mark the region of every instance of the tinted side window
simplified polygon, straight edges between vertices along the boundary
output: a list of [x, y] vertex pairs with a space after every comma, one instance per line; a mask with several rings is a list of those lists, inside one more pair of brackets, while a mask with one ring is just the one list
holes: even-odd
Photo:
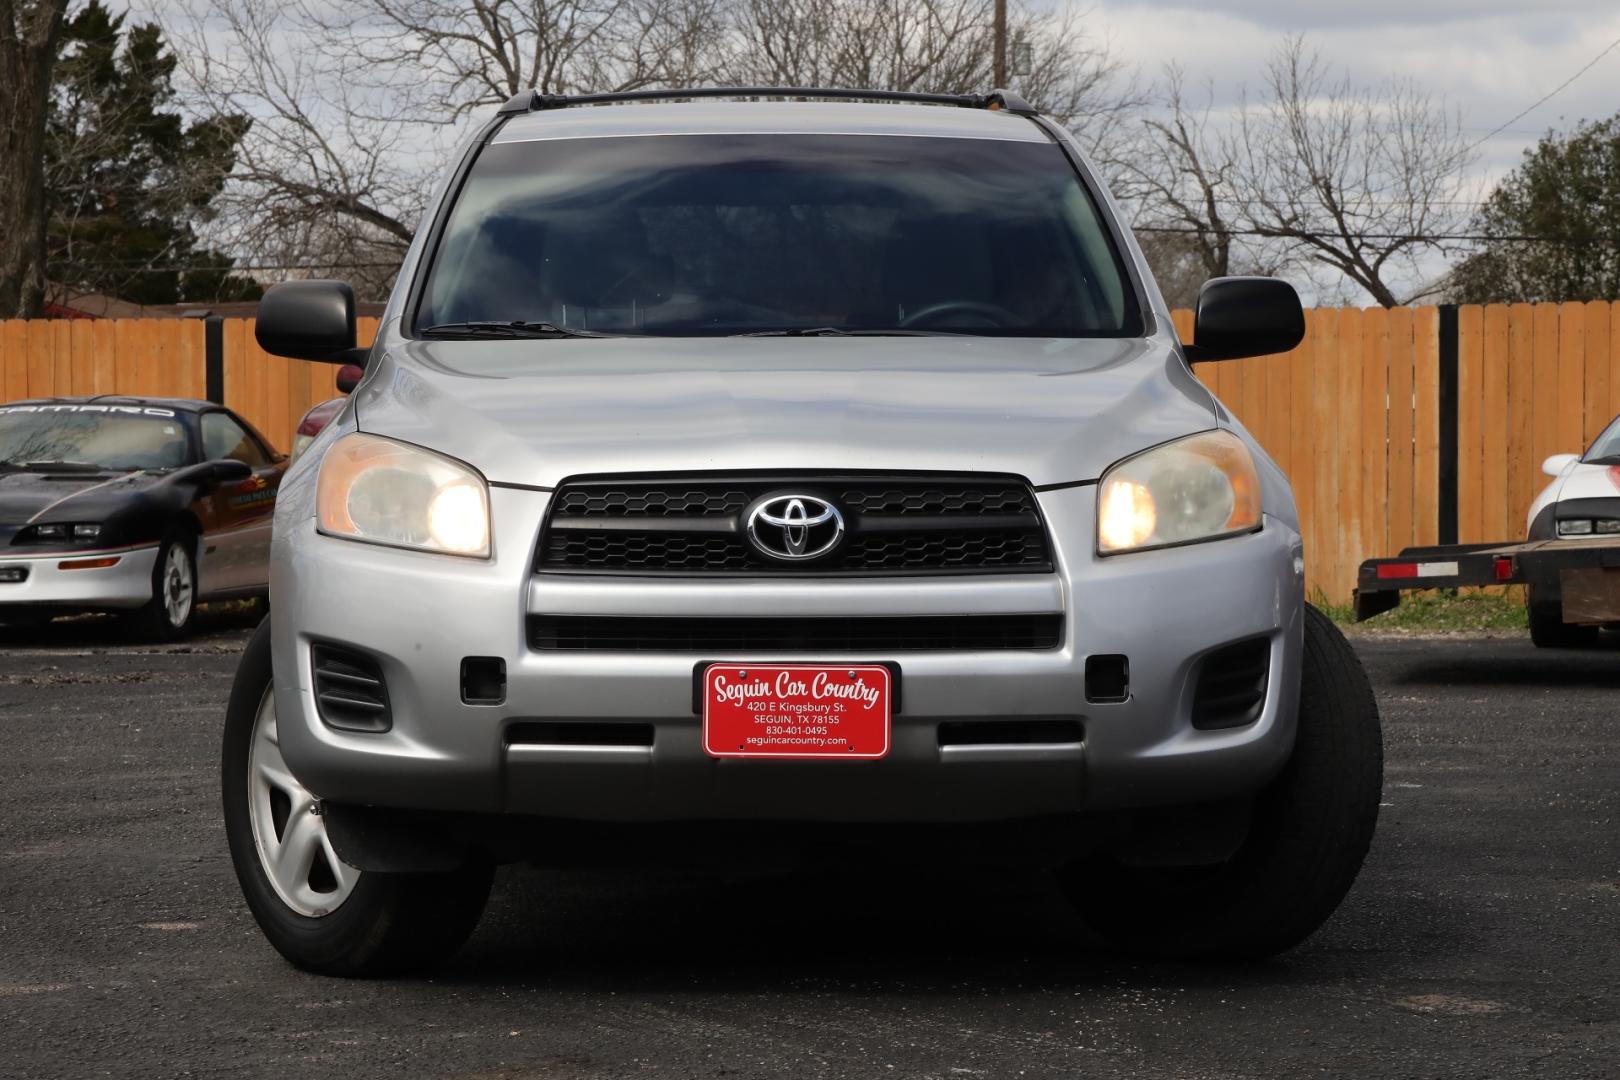
[[269, 460], [257, 443], [244, 429], [225, 413], [206, 413], [201, 419], [201, 431], [205, 460], [230, 459], [240, 461], [254, 468], [259, 468], [269, 464]]

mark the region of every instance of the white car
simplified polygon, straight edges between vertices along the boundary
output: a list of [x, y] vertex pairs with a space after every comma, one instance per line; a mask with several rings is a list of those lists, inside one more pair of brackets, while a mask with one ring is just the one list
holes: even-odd
[[[1553, 479], [1531, 504], [1527, 518], [1527, 535], [1530, 540], [1588, 540], [1596, 536], [1620, 535], [1620, 417], [1615, 418], [1583, 455], [1560, 454], [1547, 457], [1541, 469]], [[1564, 623], [1562, 595], [1543, 586], [1530, 585], [1527, 594], [1531, 634], [1536, 646], [1565, 647], [1589, 644], [1596, 638], [1598, 626]]]

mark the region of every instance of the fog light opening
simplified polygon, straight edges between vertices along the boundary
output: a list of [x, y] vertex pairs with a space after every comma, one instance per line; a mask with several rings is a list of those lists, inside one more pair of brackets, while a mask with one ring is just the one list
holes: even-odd
[[473, 705], [499, 705], [505, 702], [506, 672], [504, 659], [496, 657], [470, 657], [464, 658], [461, 664], [461, 697], [464, 704]]
[[1102, 654], [1088, 657], [1085, 667], [1086, 700], [1091, 703], [1121, 703], [1129, 699], [1129, 660], [1124, 654]]

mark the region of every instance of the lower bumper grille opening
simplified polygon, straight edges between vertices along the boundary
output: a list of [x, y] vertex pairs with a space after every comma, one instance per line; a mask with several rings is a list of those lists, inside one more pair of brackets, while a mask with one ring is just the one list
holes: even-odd
[[1193, 727], [1201, 729], [1221, 729], [1245, 726], [1258, 719], [1264, 705], [1268, 680], [1271, 645], [1269, 638], [1258, 638], [1223, 647], [1208, 654], [1201, 664], [1194, 696], [1192, 714]]
[[1077, 721], [1060, 719], [1018, 720], [950, 721], [941, 723], [938, 728], [938, 742], [939, 746], [1030, 745], [1070, 744], [1083, 742], [1083, 729]]
[[626, 747], [651, 747], [654, 742], [654, 725], [645, 723], [567, 721], [526, 721], [512, 724], [506, 730], [506, 741], [508, 746], [535, 745], [605, 746]]
[[324, 645], [316, 645], [311, 649], [315, 700], [319, 716], [328, 725], [336, 729], [372, 733], [386, 732], [391, 728], [391, 711], [381, 669], [373, 658], [361, 652]]
[[531, 615], [529, 622], [530, 645], [537, 650], [659, 651], [716, 654], [735, 652], [840, 652], [865, 654], [916, 651], [1039, 650], [1058, 648], [1061, 642], [1062, 616], [1057, 614], [1025, 615], [777, 618], [582, 616]]

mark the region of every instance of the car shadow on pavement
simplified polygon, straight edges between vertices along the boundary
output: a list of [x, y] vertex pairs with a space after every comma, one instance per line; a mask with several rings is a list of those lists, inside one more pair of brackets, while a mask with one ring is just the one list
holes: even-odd
[[501, 871], [488, 913], [473, 939], [433, 981], [473, 990], [509, 987], [614, 993], [839, 989], [879, 994], [982, 994], [988, 986], [1012, 990], [1118, 988], [1122, 981], [1138, 985], [1147, 971], [1189, 987], [1279, 986], [1388, 965], [1393, 954], [1407, 964], [1474, 951], [1469, 912], [1406, 890], [1373, 898], [1359, 885], [1336, 917], [1303, 946], [1265, 963], [1159, 963], [1109, 952], [1075, 917], [1049, 874], [1038, 870], [903, 874], [825, 871], [724, 878], [676, 873], [551, 871], [516, 865]]
[[184, 651], [192, 641], [207, 641], [212, 635], [253, 630], [264, 616], [264, 601], [231, 601], [200, 605], [196, 611], [191, 633], [187, 639], [173, 643], [146, 643], [133, 636], [127, 623], [116, 615], [100, 614], [61, 617], [42, 624], [30, 626], [0, 623], [0, 651], [16, 652], [31, 649], [71, 649], [142, 646], [171, 651]]
[[1462, 686], [1539, 686], [1560, 688], [1620, 689], [1620, 650], [1615, 639], [1607, 635], [1604, 641], [1592, 649], [1572, 650], [1540, 650], [1530, 655], [1502, 655], [1484, 647], [1477, 656], [1448, 658], [1443, 660], [1426, 660], [1419, 656], [1389, 674], [1384, 681], [1385, 686], [1429, 686], [1451, 688]]

